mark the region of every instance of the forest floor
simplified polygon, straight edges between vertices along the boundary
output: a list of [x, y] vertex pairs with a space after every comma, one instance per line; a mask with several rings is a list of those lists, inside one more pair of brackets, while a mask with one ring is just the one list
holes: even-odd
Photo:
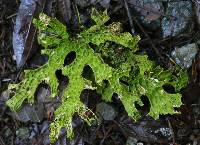
[[[150, 144], [155, 145], [159, 144], [190, 145], [200, 145], [200, 55], [199, 51], [200, 43], [200, 32], [199, 28], [200, 24], [199, 10], [200, 5], [197, 0], [158, 0], [82, 0], [50, 0], [44, 4], [45, 0], [36, 0], [38, 5], [45, 4], [43, 10], [51, 16], [54, 16], [67, 25], [69, 31], [76, 32], [79, 27], [78, 17], [83, 25], [88, 25], [90, 21], [89, 19], [91, 10], [94, 7], [99, 10], [103, 10], [107, 9], [110, 19], [109, 23], [117, 21], [121, 22], [124, 30], [129, 32], [133, 35], [139, 35], [141, 39], [138, 45], [141, 53], [147, 53], [149, 58], [165, 68], [169, 68], [175, 63], [187, 70], [189, 78], [188, 86], [181, 89], [183, 105], [178, 109], [181, 113], [177, 115], [162, 115], [157, 121], [147, 116], [141, 118], [138, 122], [134, 122], [125, 112], [120, 110], [122, 104], [117, 100], [113, 100], [113, 102], [108, 104], [103, 104], [106, 109], [113, 110], [117, 115], [112, 119], [104, 120], [97, 126], [89, 126], [78, 117], [74, 117], [75, 131], [76, 137], [71, 141], [66, 140], [65, 132], [61, 135], [56, 143], [58, 145], [72, 144], [75, 145], [135, 145]], [[53, 109], [49, 106], [45, 108], [36, 103], [36, 107], [25, 106], [21, 112], [15, 114], [4, 104], [13, 94], [7, 90], [9, 84], [22, 79], [22, 69], [17, 69], [16, 59], [14, 54], [13, 41], [13, 34], [16, 17], [23, 14], [19, 14], [18, 11], [20, 4], [28, 2], [33, 3], [32, 0], [11, 0], [0, 0], [0, 145], [46, 145], [50, 144], [48, 136], [49, 134], [49, 125], [52, 120]], [[22, 58], [24, 62], [23, 68], [34, 68], [39, 66], [44, 63], [44, 58], [40, 57], [40, 47], [34, 44], [31, 48], [26, 46], [26, 49], [32, 49], [30, 53], [25, 54]], [[89, 101], [90, 105], [100, 104], [98, 97], [91, 102], [92, 97], [98, 96], [97, 92], [89, 90], [85, 92]], [[41, 88], [39, 95], [44, 96], [50, 92], [45, 88]], [[37, 8], [29, 9], [34, 12], [40, 12]], [[70, 6], [61, 6], [64, 3]], [[29, 20], [29, 18], [24, 18], [24, 20]], [[32, 37], [27, 39], [34, 39]], [[40, 111], [37, 111], [38, 107]], [[118, 108], [117, 110], [112, 108]]]

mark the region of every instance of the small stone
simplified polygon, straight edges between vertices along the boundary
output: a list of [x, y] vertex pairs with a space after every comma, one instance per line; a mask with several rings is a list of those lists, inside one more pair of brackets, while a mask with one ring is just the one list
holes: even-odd
[[[176, 36], [186, 30], [187, 25], [188, 27], [189, 21], [192, 17], [192, 5], [191, 1], [179, 1], [177, 2], [168, 2], [168, 4], [165, 15], [171, 17], [164, 17], [161, 22], [161, 26], [163, 34], [163, 38], [165, 38], [169, 36]], [[190, 27], [192, 27], [192, 23], [190, 23]]]
[[192, 145], [198, 145], [198, 141], [196, 140], [194, 140]]
[[12, 132], [10, 128], [7, 128], [4, 133], [4, 135], [6, 138], [12, 135]]
[[137, 145], [145, 145], [142, 143], [137, 143]]
[[117, 115], [117, 113], [114, 108], [110, 105], [107, 104], [103, 102], [102, 102], [98, 104], [97, 103], [96, 110], [97, 114], [105, 120], [114, 120], [114, 119]]
[[195, 136], [194, 135], [190, 135], [189, 139], [193, 141], [195, 138]]
[[40, 87], [37, 93], [37, 102], [41, 103], [45, 103], [50, 102], [52, 101], [50, 95], [51, 95], [50, 90], [50, 88], [48, 88]]
[[16, 132], [16, 136], [21, 139], [24, 140], [29, 138], [30, 132], [29, 128], [25, 127], [23, 128], [19, 128]]
[[195, 57], [198, 51], [198, 48], [196, 44], [194, 43], [190, 44], [188, 44], [178, 48], [177, 46], [174, 51], [171, 52], [171, 55], [172, 57], [179, 66], [183, 68], [188, 68], [192, 65], [192, 61]]
[[22, 107], [22, 109], [18, 112], [17, 113], [13, 112], [13, 114], [12, 114], [14, 118], [20, 121], [25, 122], [31, 121], [32, 122], [41, 122], [43, 120], [44, 116], [44, 108], [43, 104], [33, 104], [35, 105], [26, 104], [26, 105]]
[[6, 101], [10, 98], [10, 90], [5, 90], [7, 91], [4, 91], [1, 93], [0, 100], [1, 101], [5, 102]]
[[132, 137], [128, 137], [127, 142], [126, 140], [126, 145], [137, 145], [137, 139]]

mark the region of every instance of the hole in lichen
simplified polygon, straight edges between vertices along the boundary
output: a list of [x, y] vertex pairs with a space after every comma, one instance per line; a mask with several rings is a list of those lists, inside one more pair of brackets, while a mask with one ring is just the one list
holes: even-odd
[[130, 78], [123, 76], [125, 77], [122, 77], [119, 79], [120, 83], [125, 84], [123, 85], [129, 86], [129, 83], [126, 81]]
[[84, 78], [93, 82], [95, 82], [95, 78], [94, 73], [92, 69], [89, 65], [85, 65], [83, 69], [82, 76]]
[[40, 83], [37, 88], [34, 95], [35, 99], [36, 101], [37, 99], [37, 102], [41, 103], [42, 102], [46, 102], [44, 101], [50, 100], [50, 91], [51, 93], [50, 89], [51, 90], [49, 85], [43, 81], [43, 82]]
[[102, 85], [105, 89], [106, 88], [110, 87], [110, 82], [109, 81], [104, 79], [102, 83]]
[[88, 45], [91, 47], [89, 48], [92, 48], [95, 52], [96, 50], [98, 47], [98, 46], [90, 42]]
[[123, 105], [123, 103], [122, 103], [120, 98], [118, 94], [117, 93], [113, 93], [112, 98], [112, 102], [114, 105], [115, 103], [117, 107], [118, 106], [122, 107]]
[[81, 102], [83, 102], [88, 108], [93, 109], [94, 109], [96, 105], [101, 99], [101, 95], [97, 93], [97, 92], [96, 90], [84, 89], [81, 93], [80, 98]]
[[62, 96], [65, 88], [66, 88], [69, 82], [69, 78], [68, 77], [63, 75], [62, 72], [62, 70], [58, 69], [60, 70], [56, 70], [55, 74], [58, 80], [59, 84], [58, 88], [59, 92], [59, 96]]
[[137, 103], [139, 102], [135, 102], [135, 106], [138, 111], [140, 111], [142, 115], [145, 115], [149, 113], [150, 109], [150, 102], [147, 96], [143, 95], [141, 96], [141, 100], [143, 104], [143, 106], [141, 106]]
[[125, 116], [123, 115], [127, 113], [122, 102], [120, 97], [117, 93], [113, 93], [112, 98], [112, 103], [114, 106], [118, 106], [116, 108], [118, 111], [118, 116]]
[[70, 51], [72, 52], [69, 52], [65, 58], [64, 62], [64, 66], [70, 65], [75, 59], [76, 57], [76, 52], [74, 51]]
[[36, 54], [30, 57], [29, 61], [27, 61], [27, 66], [33, 69], [39, 68], [41, 66], [47, 63], [49, 59], [49, 56], [45, 54], [42, 54], [42, 55], [38, 53], [36, 53]]
[[175, 89], [172, 85], [168, 84], [163, 85], [162, 87], [167, 93], [174, 94], [175, 93]]

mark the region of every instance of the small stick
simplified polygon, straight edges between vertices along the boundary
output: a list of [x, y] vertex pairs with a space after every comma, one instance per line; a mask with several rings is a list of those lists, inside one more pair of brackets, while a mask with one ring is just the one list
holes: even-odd
[[162, 56], [154, 44], [149, 36], [145, 31], [143, 28], [136, 19], [134, 16], [133, 19], [136, 23], [140, 29], [147, 39], [148, 40], [150, 41], [150, 45], [151, 45], [154, 51], [158, 57], [158, 59], [159, 57], [161, 61], [166, 67], [167, 65], [164, 60]]
[[5, 145], [5, 144], [2, 137], [0, 135], [0, 143], [1, 145]]
[[129, 8], [128, 4], [126, 0], [122, 0], [124, 1], [124, 5], [126, 10], [129, 22], [131, 28], [131, 32], [134, 36], [135, 34], [135, 32], [133, 23], [132, 19]]
[[9, 19], [14, 17], [17, 16], [17, 13], [13, 13], [15, 14], [11, 14], [10, 16], [6, 17], [6, 19]]
[[161, 61], [166, 67], [167, 65], [164, 60], [162, 56], [156, 47], [153, 43], [151, 39], [148, 34], [147, 34], [143, 28], [136, 19], [136, 18], [131, 16], [128, 5], [127, 0], [123, 0], [124, 2], [127, 13], [129, 20], [130, 25], [131, 27], [131, 31], [134, 31], [132, 33], [134, 34], [135, 33], [134, 30], [133, 21], [131, 20], [134, 20], [136, 24], [137, 24], [139, 28], [148, 40], [149, 40], [152, 47], [158, 57], [158, 59], [159, 57]]
[[168, 123], [168, 125], [171, 131], [173, 140], [173, 144], [175, 144], [175, 138], [173, 128], [168, 117], [166, 119]]

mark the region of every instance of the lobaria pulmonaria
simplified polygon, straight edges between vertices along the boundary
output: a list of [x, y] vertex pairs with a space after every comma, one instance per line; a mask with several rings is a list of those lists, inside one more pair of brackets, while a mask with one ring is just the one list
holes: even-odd
[[[74, 113], [78, 113], [84, 120], [89, 120], [84, 113], [89, 110], [80, 100], [80, 93], [86, 88], [96, 88], [99, 93], [101, 93], [102, 97], [105, 101], [111, 101], [113, 93], [117, 93], [129, 116], [136, 120], [141, 116], [136, 108], [135, 104], [144, 105], [141, 100], [141, 96], [144, 95], [148, 97], [151, 106], [148, 114], [157, 120], [160, 114], [172, 114], [177, 113], [174, 109], [174, 107], [180, 107], [182, 103], [181, 98], [180, 89], [187, 84], [187, 76], [186, 72], [182, 70], [176, 71], [178, 73], [174, 73], [170, 70], [165, 70], [148, 59], [147, 55], [139, 55], [135, 53], [138, 49], [137, 44], [139, 40], [139, 36], [133, 36], [127, 32], [121, 33], [123, 32], [113, 29], [120, 23], [115, 23], [105, 27], [105, 23], [108, 22], [109, 18], [106, 11], [100, 13], [93, 9], [91, 17], [96, 24], [76, 35], [74, 38], [70, 38], [65, 26], [57, 20], [44, 14], [40, 14], [39, 19], [34, 19], [33, 23], [39, 29], [38, 40], [39, 42], [44, 48], [41, 53], [48, 55], [49, 59], [46, 64], [34, 70], [25, 70], [25, 77], [20, 83], [9, 85], [9, 89], [12, 89], [15, 93], [13, 97], [7, 101], [7, 104], [12, 110], [17, 111], [22, 105], [24, 101], [28, 101], [30, 103], [34, 103], [34, 94], [38, 86], [42, 82], [47, 83], [51, 89], [51, 96], [53, 97], [58, 94], [58, 81], [54, 71], [61, 70], [63, 75], [67, 76], [69, 79], [69, 83], [62, 96], [62, 103], [55, 112], [55, 121], [50, 125], [51, 133], [50, 138], [53, 142], [57, 138], [62, 127], [68, 128], [67, 129], [68, 138], [73, 135], [72, 125], [71, 124]], [[94, 81], [89, 80], [84, 78], [82, 74], [83, 70], [86, 65], [90, 67], [94, 74]], [[64, 61], [67, 54], [72, 52], [75, 54], [75, 60], [70, 64], [64, 67]], [[163, 89], [163, 85], [170, 84], [176, 89], [174, 94], [168, 93]], [[114, 45], [118, 46], [124, 51], [118, 55], [115, 51]], [[91, 48], [91, 44], [96, 47], [97, 48]], [[108, 63], [102, 58], [107, 58]]]

